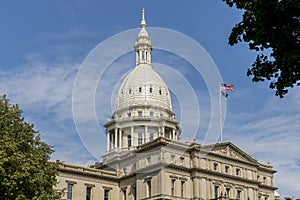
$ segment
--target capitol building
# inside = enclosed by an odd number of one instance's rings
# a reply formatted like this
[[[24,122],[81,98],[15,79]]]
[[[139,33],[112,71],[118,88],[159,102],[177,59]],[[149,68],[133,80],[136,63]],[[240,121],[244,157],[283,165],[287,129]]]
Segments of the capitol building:
[[[102,161],[88,167],[78,166],[64,163],[60,164],[57,188],[66,190],[62,199],[69,200],[196,200],[222,199],[261,200],[274,200],[274,192],[276,188],[273,183],[274,170],[270,164],[262,164],[230,142],[224,142],[208,145],[203,145],[196,142],[186,142],[179,139],[183,133],[173,111],[170,93],[165,82],[151,66],[152,47],[151,40],[146,29],[146,23],[143,11],[139,34],[134,45],[136,60],[136,65],[123,81],[118,91],[115,101],[115,108],[111,119],[104,126],[106,130],[107,146]]]

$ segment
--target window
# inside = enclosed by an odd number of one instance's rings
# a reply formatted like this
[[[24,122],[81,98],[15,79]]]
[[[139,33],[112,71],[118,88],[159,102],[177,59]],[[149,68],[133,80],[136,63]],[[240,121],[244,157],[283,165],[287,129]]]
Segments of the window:
[[[153,91],[151,86],[149,90],[151,94]]]
[[[129,89],[129,94],[131,94],[131,89]]]
[[[230,197],[230,188],[226,188],[226,192],[225,195],[226,197]]]
[[[91,200],[91,193],[92,187],[86,187],[86,200]]]
[[[180,157],[180,165],[183,165],[184,159],[183,157]]]
[[[122,189],[123,199],[124,200],[128,199],[127,198],[126,189]]]
[[[162,93],[161,88],[159,91],[160,96]]]
[[[129,135],[127,136],[128,142],[128,147],[131,147],[131,135]]]
[[[141,117],[142,115],[142,111],[138,111],[138,116]]]
[[[236,197],[236,199],[240,199],[241,195],[241,190],[237,190]]]
[[[131,112],[128,112],[128,117],[131,117]]]
[[[153,117],[154,116],[154,112],[150,111],[150,117]]]
[[[151,197],[151,180],[149,180],[146,182],[147,184],[148,195],[147,193],[148,197]]]
[[[109,191],[111,190],[105,189],[104,192],[104,200],[109,200]]]
[[[136,189],[136,187],[132,187],[133,198],[134,196],[133,200],[137,200]]]
[[[174,196],[175,194],[175,182],[176,180],[175,179],[171,179],[171,195]]]
[[[172,154],[171,157],[171,161],[174,162],[176,157],[174,157],[176,156]]]
[[[236,171],[236,176],[240,176],[241,174],[241,170],[237,168]]]
[[[220,186],[216,185],[214,187],[214,198],[217,199],[218,197],[219,187]]]
[[[142,90],[142,87],[139,87],[139,91],[141,94]]]
[[[151,164],[151,157],[149,157],[151,156],[147,157],[147,164]]]
[[[67,200],[72,200],[72,196],[73,184],[69,183],[68,182],[67,189]]]
[[[141,145],[143,140],[142,133],[139,133],[138,136],[138,145]]]
[[[152,133],[150,133],[150,141],[153,141],[154,137],[154,134]]]
[[[218,170],[218,163],[214,163],[213,166],[213,170],[216,171]]]
[[[142,51],[142,61],[146,60],[145,59],[145,53],[146,52]]]
[[[225,166],[225,173],[229,173],[229,166]]]
[[[266,184],[266,177],[263,177],[263,183]]]
[[[181,197],[184,197],[184,191],[185,181],[181,181]]]

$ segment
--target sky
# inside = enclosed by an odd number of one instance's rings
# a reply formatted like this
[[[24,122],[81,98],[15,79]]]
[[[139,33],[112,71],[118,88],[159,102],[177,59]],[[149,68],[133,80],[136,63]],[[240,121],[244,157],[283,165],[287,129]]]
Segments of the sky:
[[[229,96],[222,99],[223,109],[227,110],[223,130],[223,141],[230,141],[262,163],[270,162],[276,171],[274,183],[282,197],[294,195],[300,198],[300,174],[299,143],[300,117],[299,88],[292,88],[283,100],[275,96],[275,91],[268,88],[268,83],[252,83],[251,78],[245,75],[257,55],[248,50],[247,44],[242,43],[232,47],[228,45],[228,37],[233,26],[241,20],[242,12],[228,7],[220,0],[191,0],[187,1],[171,0],[160,1],[156,0],[123,0],[101,1],[92,0],[14,1],[0,1],[0,37],[0,94],[6,94],[12,103],[18,103],[24,112],[25,120],[35,125],[35,129],[39,131],[43,140],[56,150],[51,159],[79,165],[87,165],[97,162],[105,149],[105,138],[103,125],[111,115],[114,109],[114,98],[123,79],[129,71],[133,69],[135,64],[133,49],[134,41],[140,24],[142,7],[145,7],[147,23],[153,46],[153,67],[166,82],[172,95],[173,109],[182,128],[182,139],[189,141],[195,134],[199,143],[208,143],[209,123],[218,121],[217,117],[211,117],[212,112],[217,116],[213,108],[212,95],[208,83],[218,76],[208,77],[198,71],[187,55],[200,53],[192,48],[187,50],[183,48],[189,42],[200,45],[203,49],[200,58],[202,66],[200,70],[210,69],[204,60],[212,63],[225,83],[234,83],[235,92],[228,92]],[[169,52],[165,49],[169,34],[158,38],[159,29],[165,33],[184,34],[183,44]],[[102,66],[98,63],[102,56],[110,56],[115,51],[131,45],[132,51],[115,55],[112,63],[106,63],[102,75],[99,70]],[[126,40],[118,41],[127,33]],[[80,102],[90,103],[81,107]],[[212,130],[216,132],[218,127],[214,126]],[[177,50],[183,53],[180,55],[176,54]],[[80,88],[80,83],[85,88]],[[92,109],[92,113],[87,112]]]

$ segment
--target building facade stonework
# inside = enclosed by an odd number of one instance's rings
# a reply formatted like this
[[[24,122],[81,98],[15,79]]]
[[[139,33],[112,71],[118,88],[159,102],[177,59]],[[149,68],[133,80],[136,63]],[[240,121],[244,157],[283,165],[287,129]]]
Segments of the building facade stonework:
[[[189,199],[196,200],[221,199],[262,200],[273,200],[275,188],[273,184],[273,176],[275,172],[271,165],[260,163],[230,142],[218,143],[211,145],[201,145],[196,142],[184,142],[180,141],[181,130],[173,112],[170,94],[167,86],[163,80],[153,69],[151,65],[152,44],[146,28],[146,23],[143,9],[141,27],[134,46],[136,54],[136,66],[127,76],[120,87],[115,104],[115,110],[110,121],[105,124],[107,139],[107,150],[103,157],[103,161],[88,167],[77,166],[66,164],[61,164],[59,169],[58,182],[57,188],[66,190],[63,199],[72,200],[169,200]]]

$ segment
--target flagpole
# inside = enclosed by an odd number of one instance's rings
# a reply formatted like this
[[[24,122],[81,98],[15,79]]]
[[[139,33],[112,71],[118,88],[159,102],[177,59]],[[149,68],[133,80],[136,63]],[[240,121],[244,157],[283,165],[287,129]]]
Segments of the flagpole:
[[[220,142],[222,142],[222,105],[221,98],[222,100],[221,86],[221,82],[219,82],[219,118],[220,116],[219,121],[220,125],[219,123],[220,133]]]

